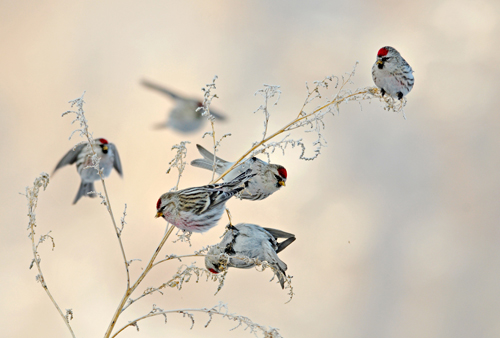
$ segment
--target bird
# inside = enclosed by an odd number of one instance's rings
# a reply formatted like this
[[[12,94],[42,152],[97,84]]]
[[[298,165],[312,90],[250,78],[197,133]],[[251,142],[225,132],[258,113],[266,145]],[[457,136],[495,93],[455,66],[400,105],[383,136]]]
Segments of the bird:
[[[210,248],[205,258],[205,264],[207,269],[212,273],[217,274],[224,271],[230,267],[247,269],[255,266],[255,263],[231,257],[236,255],[267,262],[273,267],[283,290],[286,275],[287,265],[276,255],[283,250],[289,245],[296,240],[295,235],[280,230],[269,228],[264,228],[254,224],[244,223],[240,223],[236,225],[230,225],[228,230],[220,243]],[[220,261],[219,255],[224,253],[230,256],[228,262]],[[279,244],[278,238],[287,238]]]
[[[203,106],[203,102],[199,100],[181,96],[164,87],[143,79],[142,84],[146,87],[155,90],[167,95],[175,101],[175,106],[169,113],[166,121],[156,125],[156,128],[171,128],[184,133],[193,132],[201,128],[207,119],[202,116],[203,109],[197,109]],[[210,108],[210,114],[214,116],[217,120],[224,121],[226,117]]]
[[[410,92],[414,85],[414,80],[413,71],[411,67],[395,48],[388,46],[380,48],[377,54],[377,58],[372,68],[372,77],[375,84],[380,88],[383,97],[386,93],[395,98],[397,97],[400,100]]]
[[[189,188],[177,191],[168,192],[162,195],[158,200],[156,206],[157,212],[155,218],[161,217],[178,228],[186,231],[197,232],[205,232],[217,225],[225,209],[226,202],[232,197],[244,189],[243,185],[255,175],[249,170],[236,177],[231,181],[226,183],[215,184]]]
[[[81,184],[73,203],[74,205],[83,196],[87,196],[94,198],[97,194],[88,192],[95,191],[94,182],[100,179],[98,172],[95,168],[86,168],[92,165],[92,159],[93,153],[88,143],[83,143],[68,151],[55,167],[54,173],[60,168],[66,165],[70,165],[76,163],[76,169],[81,178]],[[94,139],[94,148],[96,155],[100,157],[99,167],[102,171],[104,179],[110,175],[112,168],[116,170],[121,177],[123,176],[122,164],[116,147],[113,143],[109,143],[105,138]]]
[[[251,169],[256,175],[248,183],[245,189],[241,194],[241,199],[254,200],[263,200],[286,185],[287,175],[287,171],[283,166],[276,164],[270,164],[255,157],[252,157],[230,171],[222,180],[229,181],[246,170]],[[197,143],[197,149],[204,158],[191,161],[192,166],[210,170],[213,170],[214,154]],[[220,175],[232,166],[234,162],[228,162],[216,156],[216,173]]]

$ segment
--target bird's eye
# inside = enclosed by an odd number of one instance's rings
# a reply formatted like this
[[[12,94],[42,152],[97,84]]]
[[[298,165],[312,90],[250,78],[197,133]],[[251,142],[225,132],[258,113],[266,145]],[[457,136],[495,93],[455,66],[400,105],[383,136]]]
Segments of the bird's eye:
[[[389,60],[391,58],[389,57],[382,57],[382,61],[385,62]]]

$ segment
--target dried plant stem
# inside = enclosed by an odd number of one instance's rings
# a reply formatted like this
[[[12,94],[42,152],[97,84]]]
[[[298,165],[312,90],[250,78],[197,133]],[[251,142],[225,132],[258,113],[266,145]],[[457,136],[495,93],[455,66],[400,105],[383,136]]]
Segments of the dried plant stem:
[[[221,310],[223,308],[228,309],[224,306],[219,306],[218,310],[217,306],[210,309],[206,308],[191,308],[185,309],[163,310],[154,307],[151,312],[132,321],[118,330],[111,338],[117,337],[116,336],[128,327],[133,326],[138,328],[137,323],[138,322],[145,319],[157,316],[164,316],[166,323],[167,314],[178,313],[188,317],[191,321],[191,329],[193,326],[195,321],[192,312],[199,312],[208,314],[209,318],[207,322],[204,326],[206,327],[210,324],[213,315],[219,315],[230,320],[238,322],[238,325],[232,329],[232,330],[240,326],[245,325],[245,329],[250,328],[250,333],[255,333],[259,331],[263,333],[265,337],[274,338],[280,338],[282,337],[277,330],[272,328],[268,329],[262,326],[252,322],[248,317],[233,315]]]
[[[217,150],[217,144],[215,136],[215,128],[213,119],[210,120],[212,131],[212,135],[214,150],[213,154],[214,158],[213,160],[212,177],[212,181],[214,180],[217,166],[216,154]]]
[[[79,131],[81,136],[85,136],[93,155],[93,167],[98,173],[102,183],[105,194],[105,204],[110,215],[119,243],[124,261],[127,278],[127,289],[130,285],[130,275],[128,267],[128,263],[121,238],[121,230],[118,229],[112,210],[102,171],[99,167],[99,159],[94,147],[94,141],[92,135],[89,130],[87,121],[83,107],[84,102],[83,98],[85,94],[85,91],[80,98],[70,101],[72,107],[76,105],[77,107],[77,111],[68,111],[62,114],[62,116],[72,113],[76,114],[76,118],[73,122],[79,121],[81,129],[74,130],[70,137],[76,132]]]
[[[165,243],[175,227],[174,225],[171,225],[167,232],[165,234],[146,267],[143,272],[132,286],[128,286],[126,291],[119,305],[118,306],[105,334],[104,338],[109,338],[116,323],[119,316],[122,312],[128,299],[142,281],[153,267],[155,265],[154,262],[159,253],[163,247]],[[115,334],[112,336],[115,337],[119,332]]]
[[[153,264],[153,267],[157,265],[166,261],[172,260],[174,259],[178,259],[190,257],[202,257],[207,256],[204,254],[189,254],[185,255],[175,256],[168,257],[158,261],[157,262]]]
[[[70,325],[68,320],[63,313],[55,300],[49,290],[44,278],[41,268],[40,264],[40,260],[38,257],[36,247],[34,240],[34,237],[35,233],[32,225],[31,228],[31,235],[33,254],[35,258],[34,259],[36,265],[39,273],[39,280],[42,286],[46,292],[48,296],[56,308],[66,325],[70,332],[73,338],[75,335]]]
[[[331,105],[338,105],[348,99],[360,95],[367,94],[370,92],[366,89],[362,89],[348,95],[344,97],[338,98],[338,96],[332,101],[318,108],[309,114],[303,115],[301,111],[294,120],[289,123],[282,128],[266,138],[256,144],[252,147],[243,155],[236,161],[234,162],[232,166],[219,176],[216,180],[211,180],[210,185],[219,181],[226,175],[243,161],[248,155],[268,141],[281,134],[295,128],[291,128],[293,125],[300,121],[308,118],[312,116]],[[348,82],[349,78],[343,85]]]
[[[103,187],[103,188],[105,195],[107,206],[108,211],[110,215],[118,240],[122,254],[125,264],[126,273],[127,277],[127,288],[131,287],[130,286],[130,279],[129,264],[127,260],[125,252],[121,238],[121,233],[116,224],[116,222],[109,201],[108,193],[106,187],[105,182],[101,174],[102,173],[99,173]]]
[[[38,273],[37,279],[41,284],[43,288],[54,305],[65,323],[73,338],[75,338],[75,335],[70,325],[67,317],[65,316],[50,292],[44,278],[42,270],[40,264],[40,258],[37,250],[38,246],[35,242],[35,232],[34,228],[36,225],[34,216],[37,203],[37,196],[32,200],[30,200],[29,209],[30,222],[29,223],[30,233],[29,237],[31,238],[32,244],[33,258],[33,262],[36,266],[39,274]],[[38,195],[37,191],[40,186],[39,179],[37,179],[34,186],[33,191],[36,191],[34,195]],[[44,174],[46,175],[46,180],[45,187],[48,182],[48,174]],[[29,200],[30,195],[33,195],[27,193],[26,195]],[[42,173],[42,178],[44,177]],[[28,187],[27,190],[28,193]]]

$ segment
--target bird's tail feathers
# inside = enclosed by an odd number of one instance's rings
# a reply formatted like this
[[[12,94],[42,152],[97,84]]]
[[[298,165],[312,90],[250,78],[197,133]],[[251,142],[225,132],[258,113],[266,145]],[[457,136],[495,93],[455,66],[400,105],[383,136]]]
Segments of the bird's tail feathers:
[[[295,237],[295,235],[290,233],[285,232],[277,229],[270,228],[266,228],[264,227],[265,230],[270,233],[273,237],[277,239],[280,238],[288,238]]]
[[[73,204],[76,204],[79,199],[83,196],[88,196],[92,198],[96,197],[96,194],[94,193],[89,194],[89,192],[94,191],[95,191],[94,183],[92,182],[86,182],[82,181],[79,189],[75,198],[73,202]]]
[[[286,272],[285,272],[287,268],[286,264],[280,260],[278,262],[278,266],[275,272],[276,275],[279,281],[282,288],[283,290],[286,278]]]
[[[213,170],[214,154],[213,154],[202,146],[198,144],[197,145],[198,150],[203,157],[203,159],[197,159],[192,161],[191,164],[193,166],[209,170]],[[217,164],[216,171],[217,174],[222,174],[225,170],[224,168],[229,162],[222,159],[216,156],[214,156]]]
[[[296,237],[291,237],[286,240],[280,243],[278,243],[278,247],[276,253],[278,253],[285,249],[288,246],[296,240]]]

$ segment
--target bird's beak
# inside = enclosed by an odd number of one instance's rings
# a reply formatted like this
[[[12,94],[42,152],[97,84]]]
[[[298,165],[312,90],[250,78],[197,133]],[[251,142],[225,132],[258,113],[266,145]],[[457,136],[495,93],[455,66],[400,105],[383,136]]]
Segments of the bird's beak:
[[[380,60],[377,60],[376,64],[379,65],[383,64],[383,61],[379,59]]]
[[[159,213],[158,211],[155,217],[156,218],[162,217],[163,216],[162,212],[159,211]]]
[[[280,181],[278,182],[280,186],[286,186],[285,181]]]
[[[105,145],[105,147],[104,145],[102,149],[105,151],[109,150],[108,149],[108,146]]]

